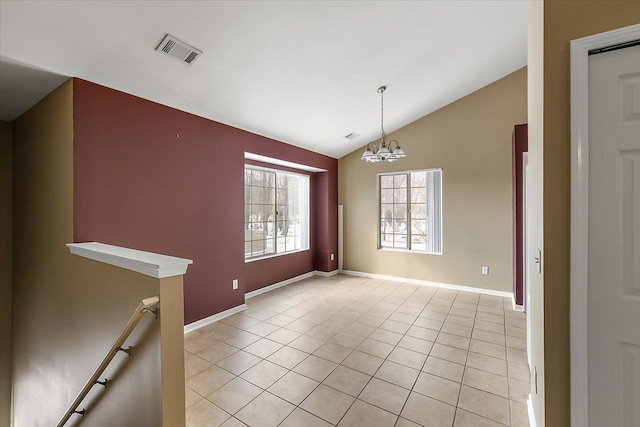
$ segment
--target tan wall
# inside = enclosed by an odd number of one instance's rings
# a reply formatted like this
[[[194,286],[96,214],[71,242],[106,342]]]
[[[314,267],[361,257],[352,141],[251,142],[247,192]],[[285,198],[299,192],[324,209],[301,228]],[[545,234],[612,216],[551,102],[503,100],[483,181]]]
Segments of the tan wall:
[[[13,356],[14,426],[55,425],[107,351],[130,316],[140,299],[158,294],[159,280],[71,255],[65,245],[73,239],[73,110],[72,84],[69,80],[14,122],[13,214],[14,222],[13,259]],[[160,359],[158,323],[147,315],[130,340],[138,350],[129,360],[123,353],[116,356],[116,363],[106,374],[113,382],[105,392],[99,386],[93,390],[83,406],[89,409],[84,424],[93,426],[130,425],[133,419],[140,425],[160,425]],[[102,395],[99,404],[93,405]]]
[[[579,38],[638,23],[640,15],[640,1],[545,1],[544,8],[544,204],[544,273],[545,341],[544,345],[545,359],[545,420],[547,426],[568,426],[570,413],[569,344],[570,338],[569,334],[570,182],[570,40]]]
[[[0,121],[0,427],[9,427],[11,411],[11,291],[12,278],[11,268],[12,238],[12,163],[12,123]]]
[[[344,269],[510,292],[513,286],[512,251],[512,192],[511,137],[514,125],[527,122],[526,80],[528,72],[523,68],[451,104],[392,133],[388,139],[398,139],[408,156],[396,163],[368,164],[360,159],[364,148],[355,151],[339,160],[339,203],[344,205]],[[377,213],[376,173],[424,168],[443,168],[443,255],[433,255],[377,250]],[[490,275],[481,275],[481,266],[490,266]]]

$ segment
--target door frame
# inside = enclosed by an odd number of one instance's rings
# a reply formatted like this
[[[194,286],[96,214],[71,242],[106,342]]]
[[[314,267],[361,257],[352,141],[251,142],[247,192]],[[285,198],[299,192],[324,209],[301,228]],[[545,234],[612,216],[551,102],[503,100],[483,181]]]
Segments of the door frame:
[[[571,245],[570,288],[570,363],[571,427],[588,426],[588,275],[588,247],[589,241],[588,228],[589,178],[589,110],[588,61],[589,51],[635,40],[640,38],[640,24],[577,39],[571,41],[570,66],[571,102],[571,190],[570,241]]]

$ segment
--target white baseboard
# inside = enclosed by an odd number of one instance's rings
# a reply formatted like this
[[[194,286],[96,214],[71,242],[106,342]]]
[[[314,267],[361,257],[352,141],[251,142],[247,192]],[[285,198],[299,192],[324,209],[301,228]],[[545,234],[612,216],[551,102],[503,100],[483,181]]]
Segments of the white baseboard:
[[[509,298],[513,298],[513,293],[511,292],[500,291],[482,288],[458,285],[415,279],[369,273],[347,270],[342,270],[341,273],[344,274],[363,277],[394,281],[419,285],[426,286],[436,287],[461,291],[474,292],[489,295]]]
[[[530,427],[537,427],[534,410],[533,411],[533,406],[531,398],[531,394],[529,394],[529,396],[527,400],[527,407],[528,411],[529,423]]]
[[[334,270],[329,272],[319,271],[313,271],[314,275],[325,277],[331,277],[336,275],[341,271],[337,269]]]
[[[229,309],[224,311],[202,319],[196,321],[184,326],[184,334],[188,333],[215,322],[245,310],[247,308],[246,304],[242,304]]]
[[[267,292],[269,292],[279,288],[314,276],[316,272],[312,271],[280,282],[275,283],[271,285],[249,292],[245,294],[245,299],[249,299]]]
[[[523,305],[518,305],[514,303],[513,306],[513,310],[517,312],[525,312],[525,309]]]

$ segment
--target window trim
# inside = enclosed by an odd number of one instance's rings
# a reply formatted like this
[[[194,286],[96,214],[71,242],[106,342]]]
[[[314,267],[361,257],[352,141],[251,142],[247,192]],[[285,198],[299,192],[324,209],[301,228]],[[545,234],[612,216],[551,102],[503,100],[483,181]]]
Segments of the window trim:
[[[277,174],[286,174],[295,175],[306,178],[308,184],[307,187],[307,210],[306,215],[307,219],[306,224],[306,231],[302,234],[307,236],[306,243],[302,248],[284,252],[277,252],[247,257],[245,252],[244,261],[247,263],[257,261],[307,251],[311,250],[311,174],[306,174],[306,173],[255,165],[248,163],[244,163],[243,174],[243,193],[245,197],[243,200],[244,209],[246,209],[246,187],[245,175],[247,168],[250,169],[259,170],[276,174],[276,181],[277,179]],[[243,227],[246,233],[246,222],[243,221]],[[277,205],[274,198],[274,206],[277,212]],[[246,244],[246,240],[242,243]]]
[[[380,172],[376,174],[377,208],[376,216],[377,228],[377,251],[399,252],[433,255],[443,255],[443,213],[442,215],[443,207],[442,194],[443,168],[424,168],[422,169],[404,170],[400,171]],[[417,172],[430,172],[439,170],[440,174],[439,186],[438,190],[440,195],[440,208],[438,214],[440,225],[438,234],[440,251],[436,252],[425,250],[421,250],[406,248],[398,248],[382,246],[381,237],[382,218],[380,214],[381,204],[381,177],[385,176],[405,174],[409,174]],[[407,205],[410,205],[410,194],[407,194]],[[407,181],[407,188],[410,189],[410,175]],[[410,224],[411,220],[409,216],[407,221],[410,232]],[[430,195],[428,190],[426,196],[428,202]],[[408,231],[407,236],[407,240],[411,239]],[[410,215],[410,207],[406,210]],[[429,187],[429,183],[427,183],[427,190]],[[426,207],[429,211],[429,206]]]

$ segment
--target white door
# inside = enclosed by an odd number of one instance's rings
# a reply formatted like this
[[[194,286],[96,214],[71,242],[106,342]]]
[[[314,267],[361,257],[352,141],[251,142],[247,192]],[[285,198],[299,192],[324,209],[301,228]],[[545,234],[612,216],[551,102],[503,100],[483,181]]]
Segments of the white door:
[[[640,427],[640,45],[614,51],[589,56],[589,175],[588,300],[588,379],[589,401],[588,413],[590,426]]]

